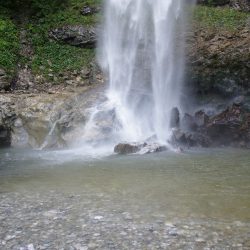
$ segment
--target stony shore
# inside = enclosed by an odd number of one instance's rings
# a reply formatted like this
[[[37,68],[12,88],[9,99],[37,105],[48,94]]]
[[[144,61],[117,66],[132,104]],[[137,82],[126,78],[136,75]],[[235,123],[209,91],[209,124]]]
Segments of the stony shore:
[[[0,222],[1,226],[0,235],[0,249],[25,250],[43,250],[56,249],[61,250],[120,249],[217,249],[250,249],[249,233],[250,225],[239,221],[229,222],[203,218],[198,219],[192,218],[183,220],[176,218],[168,218],[163,215],[155,214],[154,211],[147,211],[142,207],[131,207],[127,205],[125,200],[115,200],[107,195],[81,191],[81,194],[75,194],[63,193],[56,191],[52,191],[47,193],[25,192],[20,192],[0,193]]]

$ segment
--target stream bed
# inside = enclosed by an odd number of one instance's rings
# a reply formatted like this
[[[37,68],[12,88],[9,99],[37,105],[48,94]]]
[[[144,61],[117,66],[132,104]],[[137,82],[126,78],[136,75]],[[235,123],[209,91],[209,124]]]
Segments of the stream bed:
[[[20,149],[0,150],[0,249],[16,249],[20,250],[47,249],[83,250],[94,249],[250,249],[250,154],[248,150],[225,149],[218,149],[194,150],[179,154],[170,152],[146,155],[91,157],[82,156],[80,151],[35,151]]]

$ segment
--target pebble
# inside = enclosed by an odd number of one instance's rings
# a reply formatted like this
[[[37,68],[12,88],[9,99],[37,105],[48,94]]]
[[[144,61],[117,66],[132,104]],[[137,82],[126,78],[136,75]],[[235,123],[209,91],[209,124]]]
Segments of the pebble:
[[[15,235],[8,235],[5,237],[5,241],[9,241],[15,238]]]
[[[94,220],[101,220],[105,217],[101,216],[96,216],[95,215]]]
[[[117,202],[108,195],[103,195],[87,192],[77,196],[77,199],[69,198],[69,194],[64,194],[54,191],[54,192],[38,195],[34,193],[30,192],[26,195],[22,193],[12,193],[4,194],[0,193],[0,214],[5,220],[1,221],[0,240],[0,249],[37,250],[48,250],[52,249],[65,250],[120,249],[199,249],[210,249],[214,246],[220,246],[220,249],[229,249],[233,246],[237,249],[248,249],[250,245],[249,238],[249,233],[250,223],[239,221],[226,222],[203,218],[200,220],[193,219],[187,220],[175,219],[168,217],[159,220],[159,217],[153,216],[154,211],[149,211],[146,217],[144,207],[130,205],[129,208],[125,202]],[[125,206],[127,211],[124,211]]]
[[[29,244],[27,247],[28,250],[35,250],[35,249],[33,244]]]

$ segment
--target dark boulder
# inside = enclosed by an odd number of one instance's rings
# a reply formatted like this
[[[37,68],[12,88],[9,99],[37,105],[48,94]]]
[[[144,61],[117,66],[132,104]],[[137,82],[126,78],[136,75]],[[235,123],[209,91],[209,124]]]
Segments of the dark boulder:
[[[11,145],[11,130],[8,128],[1,125],[0,126],[0,148],[6,147],[10,147]]]
[[[244,142],[248,144],[249,140],[248,136],[250,132],[250,113],[240,106],[234,104],[221,113],[211,118],[206,126],[206,132],[213,142],[214,145],[235,145]]]
[[[171,139],[171,143],[177,148],[181,147],[179,146],[192,147],[208,147],[211,145],[211,141],[209,137],[202,133],[198,132],[184,132],[179,129],[175,130],[173,130],[172,138]]]
[[[205,115],[207,114],[203,111],[201,110],[197,112],[196,112],[194,116],[194,120],[196,124],[198,127],[202,127],[206,125],[209,119],[208,115]]]
[[[185,145],[187,142],[186,135],[182,130],[178,129],[174,129],[173,131],[172,129],[172,134],[171,143],[175,145]]]
[[[195,121],[194,117],[189,114],[185,113],[183,119],[182,117],[181,125],[184,130],[191,131],[195,131],[197,129],[197,125]]]
[[[202,133],[196,132],[192,133],[187,133],[186,136],[186,140],[187,146],[192,147],[210,147],[212,144],[211,139],[206,135]]]
[[[175,107],[171,110],[170,121],[170,128],[178,128],[180,124],[180,115],[179,111],[177,107]]]
[[[114,149],[115,154],[116,153],[125,155],[126,154],[131,154],[139,152],[143,146],[143,144],[133,143],[121,143],[117,145],[116,145]]]
[[[49,32],[49,37],[59,42],[65,43],[74,46],[86,48],[93,48],[96,46],[97,38],[97,33],[95,28],[88,27],[81,25],[71,25],[73,26],[68,25],[63,27],[54,29]]]
[[[241,95],[242,96],[238,96],[233,99],[233,104],[237,106],[240,106],[244,104],[245,102],[245,97]]]

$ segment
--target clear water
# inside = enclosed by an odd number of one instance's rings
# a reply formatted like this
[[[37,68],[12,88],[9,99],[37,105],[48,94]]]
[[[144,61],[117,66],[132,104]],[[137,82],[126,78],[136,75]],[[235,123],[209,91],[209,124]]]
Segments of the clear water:
[[[249,151],[240,150],[220,149],[193,151],[181,154],[169,152],[142,156],[133,155],[124,157],[115,155],[98,159],[82,157],[80,153],[73,155],[71,151],[33,151],[12,149],[12,150],[0,150],[0,193],[17,193],[22,194],[48,193],[53,190],[57,193],[61,192],[78,194],[91,193],[108,195],[112,201],[109,209],[116,205],[123,206],[132,211],[140,208],[140,214],[149,219],[156,214],[161,214],[170,218],[177,218],[184,219],[191,218],[198,219],[202,218],[207,220],[212,219],[250,222],[250,156]]]

